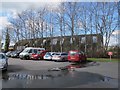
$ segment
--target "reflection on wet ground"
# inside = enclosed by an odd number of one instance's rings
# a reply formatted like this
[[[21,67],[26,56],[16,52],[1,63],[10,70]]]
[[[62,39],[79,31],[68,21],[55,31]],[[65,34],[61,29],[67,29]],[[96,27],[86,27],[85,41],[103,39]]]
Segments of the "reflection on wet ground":
[[[108,77],[103,76],[98,74],[86,72],[81,72],[75,71],[75,68],[81,68],[94,65],[100,65],[94,62],[90,62],[92,63],[82,64],[80,64],[76,63],[78,64],[73,63],[67,66],[63,67],[57,67],[42,71],[43,70],[34,71],[36,70],[32,71],[30,71],[24,70],[26,71],[21,71],[21,70],[17,72],[4,72],[2,76],[2,87],[5,88],[50,88],[73,87],[79,85],[85,85],[89,83],[106,82],[114,82],[112,81],[117,82],[113,80],[115,80],[115,79]]]

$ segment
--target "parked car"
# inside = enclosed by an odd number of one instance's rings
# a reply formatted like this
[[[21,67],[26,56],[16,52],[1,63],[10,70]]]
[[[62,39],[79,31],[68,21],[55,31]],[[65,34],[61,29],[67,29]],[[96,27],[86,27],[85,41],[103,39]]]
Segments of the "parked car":
[[[71,50],[70,52],[69,50],[68,57],[68,61],[79,62],[86,61],[87,59],[86,55],[81,51],[75,50]]]
[[[43,58],[46,53],[47,52],[49,51],[43,50],[41,51],[39,51],[35,53],[31,54],[30,59],[38,60],[39,59],[43,59]]]
[[[43,48],[38,48],[32,47],[28,47],[24,49],[19,55],[20,59],[30,59],[30,56],[33,54],[38,52],[39,51],[46,50]]]
[[[14,58],[19,58],[19,55],[22,51],[15,50],[17,51],[13,51],[11,54],[11,57]]]
[[[11,53],[14,51],[8,51],[6,54],[7,57],[11,57]]]
[[[57,52],[59,53],[54,53],[52,56],[52,60],[57,61],[66,61],[68,56],[69,55],[65,52]]]
[[[8,67],[8,60],[7,56],[3,53],[0,53],[0,69],[6,71]]]
[[[46,60],[52,60],[52,54],[53,56],[55,52],[47,52],[44,56],[43,58]]]

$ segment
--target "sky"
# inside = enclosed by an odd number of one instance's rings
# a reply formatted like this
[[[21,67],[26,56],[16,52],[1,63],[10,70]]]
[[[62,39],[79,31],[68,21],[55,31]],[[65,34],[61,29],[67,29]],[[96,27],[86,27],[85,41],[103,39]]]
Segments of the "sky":
[[[46,0],[28,0],[30,1],[26,0],[1,0],[0,3],[0,37],[2,34],[2,30],[6,25],[10,25],[10,23],[8,19],[11,17],[17,18],[16,17],[17,15],[16,14],[21,12],[26,9],[31,8],[36,8],[45,6],[49,6],[50,8],[54,8],[54,9],[58,8],[59,5],[61,1],[70,1],[73,2],[71,1],[86,2],[90,1],[89,2],[91,1],[93,2],[100,1],[98,2],[108,1],[106,2],[113,1],[111,2],[116,1],[118,2],[120,0],[50,0],[52,1],[48,0],[50,1]],[[117,44],[118,40],[117,38],[120,36],[120,30],[115,30],[115,33],[114,31],[112,37],[111,35],[110,44],[108,45],[113,45]],[[10,43],[13,44],[13,42]],[[2,42],[4,42],[3,40]],[[31,2],[33,3],[30,3]]]

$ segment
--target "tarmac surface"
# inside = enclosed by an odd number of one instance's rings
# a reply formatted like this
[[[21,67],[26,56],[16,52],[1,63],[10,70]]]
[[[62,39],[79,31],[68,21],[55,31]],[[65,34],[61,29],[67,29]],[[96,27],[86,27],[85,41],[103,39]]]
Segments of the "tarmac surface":
[[[58,62],[41,60],[37,61],[33,60],[23,60],[12,58],[10,58],[9,61],[9,65],[8,70],[7,72],[3,72],[0,76],[1,80],[0,79],[1,84],[1,88],[118,88],[118,63],[116,62],[94,62],[80,63],[64,62]]]

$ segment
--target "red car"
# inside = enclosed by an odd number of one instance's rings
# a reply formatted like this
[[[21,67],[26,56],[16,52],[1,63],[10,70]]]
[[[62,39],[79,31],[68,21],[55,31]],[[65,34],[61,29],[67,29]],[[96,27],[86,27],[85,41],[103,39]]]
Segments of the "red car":
[[[68,61],[78,62],[82,62],[87,60],[87,58],[85,54],[81,51],[75,50],[71,50],[70,52],[69,50],[68,57]]]
[[[43,59],[43,58],[46,53],[47,52],[49,51],[43,50],[42,51],[38,51],[38,52],[31,55],[30,58],[35,60],[42,59]]]

